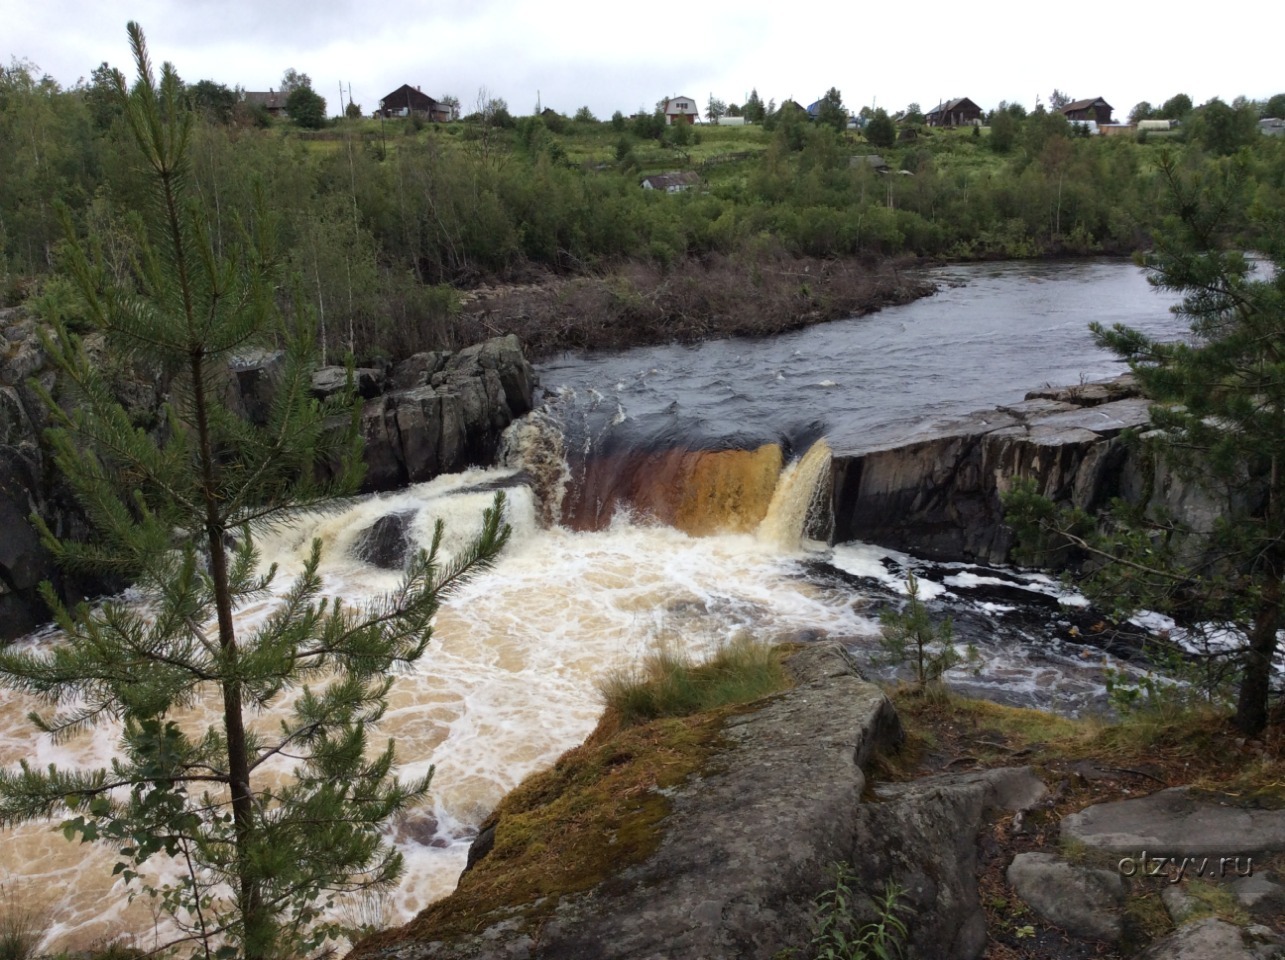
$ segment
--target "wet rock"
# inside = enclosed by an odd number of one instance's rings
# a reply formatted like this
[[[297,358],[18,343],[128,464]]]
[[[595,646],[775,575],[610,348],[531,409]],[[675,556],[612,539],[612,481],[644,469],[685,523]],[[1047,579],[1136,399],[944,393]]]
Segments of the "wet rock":
[[[510,335],[470,347],[454,355],[420,354],[395,367],[390,381],[397,389],[368,402],[362,418],[368,468],[363,490],[387,490],[474,465],[493,463],[498,453],[501,434],[511,422],[531,409],[535,378],[516,338]]]
[[[364,443],[363,458],[366,468],[362,486],[364,490],[379,491],[396,489],[407,484],[407,474],[403,457],[401,439],[397,423],[397,410],[390,398],[384,397],[367,402],[363,407],[360,427]]]
[[[1115,942],[1120,939],[1122,932],[1121,906],[1124,894],[1124,884],[1118,872],[1069,863],[1056,855],[1045,853],[1021,853],[1016,856],[1006,872],[1007,880],[1019,897],[1046,920],[1077,937]]]
[[[400,365],[393,382],[408,385],[408,391],[377,395],[390,382],[386,370],[376,367],[355,370],[358,391],[366,400],[360,426],[365,442],[365,491],[393,489],[470,465],[494,463],[501,433],[514,418],[530,410],[535,379],[516,338],[510,336],[469,348],[458,355],[422,353]],[[20,636],[49,618],[35,586],[50,578],[69,600],[121,589],[126,584],[59,575],[27,517],[36,510],[57,535],[78,539],[89,535],[87,525],[64,482],[48,465],[41,435],[51,417],[31,382],[59,397],[57,378],[39,342],[37,322],[21,310],[0,310],[0,534],[0,640]],[[259,424],[267,420],[285,364],[282,352],[255,350],[233,359],[221,384],[221,399],[233,410]],[[158,414],[166,387],[160,371],[123,369],[113,376],[113,389],[135,423],[146,429],[164,429]],[[324,397],[344,388],[347,374],[342,367],[319,371],[313,381],[314,396]],[[85,338],[86,349],[102,359],[106,341],[97,334]],[[376,550],[380,560],[399,568],[394,545],[388,555]],[[433,375],[441,378],[437,389],[425,383]]]
[[[384,569],[402,570],[413,544],[409,529],[418,511],[409,510],[382,516],[359,535],[354,544],[353,553],[357,559]]]
[[[240,411],[250,422],[261,425],[267,422],[276,390],[284,371],[285,354],[281,351],[253,350],[230,360],[229,367],[235,389],[234,398]]]
[[[536,381],[533,369],[523,355],[520,341],[514,334],[498,337],[459,351],[448,359],[445,369],[451,378],[477,379],[480,371],[493,371],[512,418],[531,411]]]
[[[51,559],[29,517],[36,509],[39,486],[32,458],[16,447],[0,447],[0,579],[0,637],[7,639],[29,631],[49,619],[47,606],[37,592],[38,584],[52,574]]]

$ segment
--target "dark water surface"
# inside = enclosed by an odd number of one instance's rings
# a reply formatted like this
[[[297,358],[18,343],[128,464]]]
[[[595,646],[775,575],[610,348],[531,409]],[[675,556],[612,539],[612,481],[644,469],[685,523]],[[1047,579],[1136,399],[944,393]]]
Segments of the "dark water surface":
[[[1180,337],[1186,327],[1168,311],[1175,298],[1150,288],[1143,270],[1123,259],[964,265],[930,271],[941,288],[934,296],[862,317],[826,323],[771,338],[718,340],[695,344],[637,348],[621,352],[572,355],[537,366],[543,386],[575,404],[594,424],[593,431],[623,445],[746,446],[785,439],[794,450],[824,432],[836,451],[856,451],[901,440],[935,421],[1021,399],[1029,389],[1111,377],[1126,366],[1093,343],[1088,323],[1123,323],[1159,337]]]

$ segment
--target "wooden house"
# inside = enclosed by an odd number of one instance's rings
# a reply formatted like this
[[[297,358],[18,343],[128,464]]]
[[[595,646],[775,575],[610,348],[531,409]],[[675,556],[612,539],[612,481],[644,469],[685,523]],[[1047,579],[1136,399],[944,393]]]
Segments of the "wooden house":
[[[663,111],[667,125],[672,125],[676,123],[695,123],[699,118],[699,109],[692,98],[683,96],[667,98],[663,101]]]
[[[1075,101],[1062,107],[1060,111],[1069,121],[1093,121],[1100,126],[1111,124],[1113,108],[1102,97],[1092,99]]]
[[[925,125],[932,127],[947,127],[977,125],[982,121],[982,109],[967,97],[940,103],[925,114]]]
[[[283,118],[287,116],[286,107],[287,94],[270,89],[266,92],[243,91],[241,95],[242,102],[253,108],[262,108],[270,116],[276,118]]]
[[[404,84],[380,100],[380,114],[387,118],[403,117],[407,118],[415,116],[435,122],[446,122],[452,119],[451,108],[427,95],[423,94],[418,86],[412,87],[408,84]]]

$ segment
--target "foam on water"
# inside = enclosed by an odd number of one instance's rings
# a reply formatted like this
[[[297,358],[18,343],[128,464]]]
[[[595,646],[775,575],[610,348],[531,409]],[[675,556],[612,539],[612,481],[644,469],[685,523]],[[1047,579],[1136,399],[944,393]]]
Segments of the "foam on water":
[[[852,596],[810,583],[799,562],[820,546],[747,533],[693,537],[670,527],[635,521],[622,512],[606,530],[584,533],[540,526],[531,492],[522,486],[506,489],[514,536],[497,564],[451,593],[435,621],[434,637],[424,658],[395,679],[389,710],[374,739],[395,738],[401,775],[411,777],[436,767],[431,793],[423,806],[388,828],[406,858],[406,878],[381,907],[383,922],[401,922],[454,887],[477,826],[503,795],[529,773],[547,766],[590,733],[602,708],[595,683],[605,672],[636,661],[659,645],[702,655],[746,631],[772,642],[816,630],[869,642],[877,626],[854,606]],[[323,576],[326,592],[354,604],[395,587],[399,574],[361,562],[353,551],[360,537],[380,517],[414,511],[409,530],[416,543],[428,545],[437,518],[445,521],[444,551],[455,549],[475,531],[494,494],[486,486],[512,481],[512,470],[451,475],[390,495],[360,499],[335,512],[307,515],[259,540],[265,561],[278,564],[277,589],[284,589],[303,565],[314,537],[324,542]],[[47,825],[28,825],[0,849],[0,866],[27,890],[38,890],[56,920],[43,949],[79,949],[129,930],[146,942],[154,920],[140,902],[126,908],[124,887],[113,884],[105,851],[67,843]],[[108,763],[119,731],[110,723],[63,744],[34,734],[24,715],[33,704],[15,699],[6,704],[0,723],[0,761],[86,766]],[[268,599],[238,611],[238,626],[245,635],[272,612]],[[213,701],[183,721],[193,726],[219,722]],[[55,642],[48,637],[27,642],[38,646]]]

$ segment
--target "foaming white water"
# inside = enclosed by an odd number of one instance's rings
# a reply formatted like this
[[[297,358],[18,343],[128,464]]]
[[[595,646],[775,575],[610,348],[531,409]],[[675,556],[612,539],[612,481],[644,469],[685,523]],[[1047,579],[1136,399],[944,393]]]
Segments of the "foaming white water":
[[[636,524],[620,516],[608,530],[590,533],[540,528],[530,490],[517,486],[506,490],[514,536],[496,566],[468,582],[443,604],[426,657],[395,680],[390,708],[376,735],[396,738],[400,773],[411,777],[437,767],[428,801],[388,831],[406,857],[406,878],[382,906],[382,922],[399,923],[454,888],[476,826],[510,788],[585,738],[602,709],[594,681],[606,671],[635,660],[658,645],[701,654],[745,631],[771,641],[818,629],[852,638],[872,636],[876,626],[841,594],[812,585],[800,573],[801,550],[749,534],[694,538],[668,527]],[[412,513],[408,528],[416,543],[428,544],[436,519],[445,520],[447,552],[470,537],[494,494],[484,486],[511,480],[512,471],[475,471],[441,478],[395,494],[358,500],[339,511],[308,516],[259,540],[265,561],[279,564],[278,586],[284,588],[300,568],[314,536],[323,540],[325,591],[354,604],[392,589],[399,575],[356,559],[353,547],[381,516]],[[41,949],[81,949],[126,933],[148,945],[156,922],[141,900],[127,908],[125,888],[110,877],[112,857],[92,846],[67,844],[49,825],[27,825],[0,844],[0,877],[41,903],[52,925]],[[0,715],[0,762],[95,766],[110,762],[118,731],[106,723],[87,736],[60,745],[34,733],[24,716],[33,704],[13,697]],[[238,612],[240,629],[250,630],[273,610],[270,599]],[[212,709],[184,722],[218,723]]]
[[[865,610],[866,589],[815,576],[816,562],[897,590],[914,558],[854,543],[830,549],[798,537],[812,487],[804,478],[823,454],[818,446],[783,476],[771,511],[757,533],[699,537],[617,516],[609,529],[589,533],[541,527],[531,490],[521,485],[506,490],[514,536],[496,566],[469,581],[446,600],[437,618],[433,639],[423,660],[395,679],[389,710],[374,739],[394,737],[402,775],[414,776],[436,767],[430,796],[388,831],[406,858],[406,877],[380,907],[379,922],[397,924],[454,888],[476,827],[503,795],[529,773],[547,766],[591,731],[601,710],[595,683],[606,671],[635,661],[658,645],[699,655],[745,632],[768,642],[825,635],[859,651],[877,651],[878,624]],[[260,540],[265,560],[278,563],[282,588],[300,568],[314,536],[326,544],[322,572],[328,593],[354,604],[392,589],[399,575],[359,560],[353,551],[364,532],[383,516],[409,514],[408,530],[416,543],[428,544],[437,518],[445,521],[447,551],[468,539],[494,495],[489,486],[514,482],[514,471],[491,470],[452,475],[390,495],[360,499],[335,512],[304,517]],[[146,946],[156,923],[142,899],[127,907],[125,889],[110,877],[112,857],[90,845],[70,845],[48,825],[27,825],[0,843],[0,880],[22,900],[39,904],[52,926],[41,950],[77,950],[128,932]],[[951,680],[1020,700],[1086,697],[1100,690],[1100,654],[1066,644],[1033,652],[1015,641],[987,647],[980,678],[959,667]],[[104,765],[114,752],[117,731],[107,725],[66,744],[35,736],[24,716],[33,704],[12,696],[0,709],[0,763]],[[990,579],[961,567],[936,580],[921,576],[920,596],[947,600],[970,583]],[[247,631],[272,611],[270,600],[240,611],[240,626]],[[213,710],[185,722],[218,723]]]

